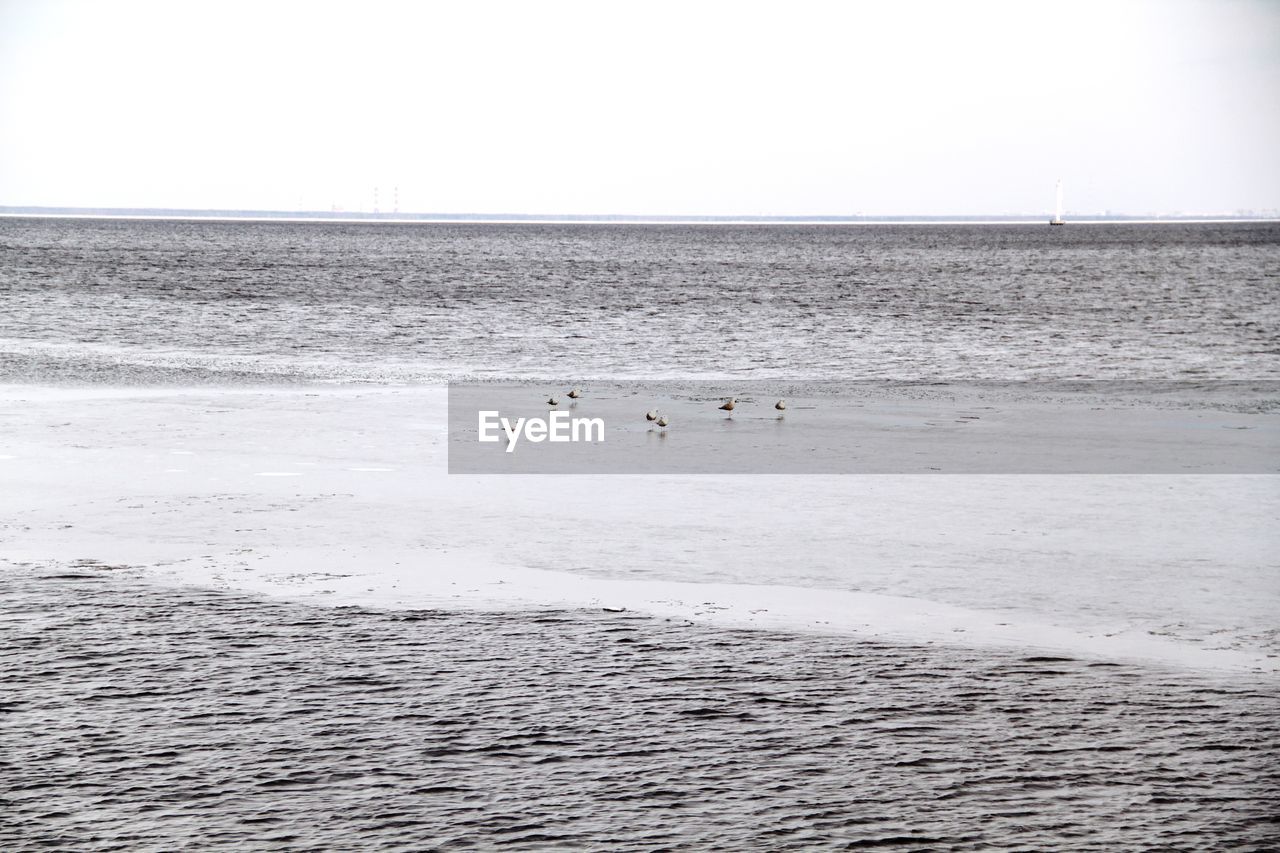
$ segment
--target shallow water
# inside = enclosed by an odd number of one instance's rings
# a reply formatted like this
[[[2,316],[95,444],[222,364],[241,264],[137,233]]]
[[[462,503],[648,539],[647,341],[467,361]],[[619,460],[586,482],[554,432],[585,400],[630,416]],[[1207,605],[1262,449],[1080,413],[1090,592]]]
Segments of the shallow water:
[[[515,847],[821,849],[868,843],[899,849],[1262,849],[1280,844],[1280,699],[1273,687],[1081,661],[698,627],[617,613],[575,611],[532,614],[390,612],[284,604],[231,593],[154,587],[100,566],[60,570],[11,568],[0,575],[0,652],[7,688],[0,710],[5,807],[0,813],[0,847],[159,850],[185,845],[242,849]]]
[[[365,848],[492,847],[809,849],[873,843],[904,848],[1155,849],[1278,848],[1280,697],[1271,683],[995,652],[693,626],[623,613],[388,612],[285,604],[229,592],[162,588],[88,562],[65,570],[6,567],[0,573],[0,849]],[[1280,227],[1273,224],[1069,226],[529,226],[145,222],[0,219],[0,380],[123,384],[340,380],[382,383],[497,376],[1011,379],[1280,379]],[[1037,536],[1033,572],[1007,537],[967,551],[948,536],[966,493],[935,519],[918,498],[889,504],[892,532],[853,586],[892,593],[944,589],[943,600],[1021,596],[1092,618],[1121,602],[1124,615],[1199,637],[1226,625],[1267,624],[1274,574],[1244,546],[1264,539],[1265,500],[1227,511],[1270,484],[1195,483],[1204,511],[1133,527],[1103,483],[1064,509],[1029,502],[988,518],[984,530]],[[637,550],[607,515],[575,551],[575,572],[643,575],[686,567],[703,580],[742,581],[734,549],[777,555],[772,582],[817,586],[835,567],[770,547],[769,532],[800,522],[809,553],[841,556],[866,537],[836,500],[804,513],[759,506],[732,524],[757,523],[716,562],[675,552],[682,538]],[[370,501],[371,522],[305,497],[302,488],[268,501],[273,523],[235,529],[237,547],[293,541],[290,530],[323,530],[335,553],[401,519]],[[451,506],[469,499],[482,511],[437,533],[441,542],[494,539],[533,564],[564,547],[555,529],[492,524],[494,504],[452,482]],[[121,538],[117,509],[70,512],[59,491],[42,529],[23,506],[8,530],[58,540],[72,524]],[[139,444],[112,408],[92,439],[57,449],[57,464],[81,462],[87,447],[149,454],[175,437]],[[199,536],[226,517],[190,495],[171,499],[177,536]],[[664,523],[703,544],[740,506],[729,501]],[[1205,578],[1197,603],[1227,601],[1231,621],[1175,618],[1170,603]],[[128,492],[108,469],[65,494],[76,502],[105,487],[114,505]],[[662,525],[647,497],[631,495],[625,525]],[[294,440],[263,407],[261,447]],[[575,499],[561,493],[553,512],[572,519]],[[8,416],[30,429],[33,410],[14,406]],[[402,492],[378,496],[403,514]],[[1124,542],[1123,566],[1103,545]],[[50,429],[74,420],[55,409]]]
[[[1280,378],[1280,225],[1269,223],[1072,225],[740,226],[261,223],[0,219],[0,379],[112,382],[326,379],[372,381],[427,381],[474,376],[712,376],[820,378]]]

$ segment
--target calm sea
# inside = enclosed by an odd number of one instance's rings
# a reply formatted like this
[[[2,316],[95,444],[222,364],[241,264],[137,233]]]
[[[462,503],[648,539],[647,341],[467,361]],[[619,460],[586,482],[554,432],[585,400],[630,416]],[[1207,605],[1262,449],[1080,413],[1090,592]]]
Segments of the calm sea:
[[[326,224],[0,219],[0,380],[137,382],[272,379],[423,381],[485,376],[719,377],[1024,379],[1029,378],[1280,378],[1280,225],[1272,224],[808,226],[654,225]]]
[[[472,614],[303,607],[222,592],[156,589],[99,568],[0,572],[0,659],[8,686],[0,701],[0,743],[6,744],[0,838],[5,850],[430,850],[434,849],[645,850],[1275,850],[1280,799],[1280,705],[1273,691],[1156,671],[1053,657],[992,654],[752,631],[725,631],[609,613]]]
[[[1243,850],[1280,849],[1280,700],[1273,680],[1221,677],[1113,662],[825,636],[717,629],[602,611],[517,613],[399,612],[286,604],[238,593],[158,586],[121,566],[7,563],[0,554],[0,844],[4,850],[339,849],[832,849]],[[0,219],[0,383],[424,382],[502,376],[860,379],[1280,379],[1280,225],[754,226],[235,223]],[[1134,595],[1081,538],[1034,551],[1054,570],[1044,596],[1163,612],[1165,598]],[[1028,582],[1019,555],[977,566],[961,550],[938,548],[958,569],[930,574],[978,601]],[[800,530],[807,547],[859,534],[835,499]],[[1195,552],[1169,570],[1211,578],[1269,578],[1259,561],[1206,563]],[[868,567],[869,589],[909,593],[906,549]],[[808,584],[823,569],[780,549],[777,582]],[[1257,595],[1243,620],[1266,624],[1266,595]],[[19,527],[0,518],[0,547]],[[1112,504],[1077,508],[1105,519]]]

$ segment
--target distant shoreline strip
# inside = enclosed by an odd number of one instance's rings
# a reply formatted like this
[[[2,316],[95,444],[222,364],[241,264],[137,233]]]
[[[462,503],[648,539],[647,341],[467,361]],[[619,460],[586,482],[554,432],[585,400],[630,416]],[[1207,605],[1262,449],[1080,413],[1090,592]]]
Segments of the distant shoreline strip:
[[[829,225],[1046,225],[1049,219],[1043,217],[993,218],[942,217],[938,218],[916,217],[854,218],[822,217],[748,217],[744,218],[684,217],[534,216],[439,215],[403,216],[372,214],[355,215],[297,214],[262,212],[228,213],[216,211],[141,211],[137,212],[87,211],[0,208],[0,218],[81,219],[120,220],[369,224],[487,224],[628,225]],[[1067,219],[1067,225],[1280,223],[1280,217],[1203,217],[1126,218],[1122,217]]]

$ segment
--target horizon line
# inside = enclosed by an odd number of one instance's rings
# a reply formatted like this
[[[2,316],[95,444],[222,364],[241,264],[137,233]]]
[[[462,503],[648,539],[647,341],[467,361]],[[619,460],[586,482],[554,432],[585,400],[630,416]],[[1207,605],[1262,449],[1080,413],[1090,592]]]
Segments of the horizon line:
[[[1047,224],[1052,214],[1005,213],[997,214],[824,214],[795,215],[779,214],[724,215],[704,214],[564,214],[325,211],[211,208],[0,205],[0,217],[19,218],[105,219],[310,222],[411,224],[415,223],[570,224],[992,224]],[[1280,222],[1280,211],[1267,210],[1227,213],[1064,213],[1064,218],[1077,224],[1136,223]]]

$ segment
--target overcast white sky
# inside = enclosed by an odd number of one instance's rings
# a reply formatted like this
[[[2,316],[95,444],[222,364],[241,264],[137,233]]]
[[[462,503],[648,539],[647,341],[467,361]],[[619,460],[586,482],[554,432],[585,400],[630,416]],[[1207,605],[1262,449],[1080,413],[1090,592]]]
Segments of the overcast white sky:
[[[137,0],[0,0],[0,204],[369,210],[378,186],[382,210],[390,210],[397,185],[401,211],[684,214],[986,214],[1047,211],[1057,177],[1065,179],[1067,211],[1215,212],[1280,207],[1280,3],[1273,0],[1131,0],[1040,2],[580,2],[141,2]]]

